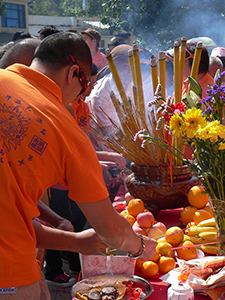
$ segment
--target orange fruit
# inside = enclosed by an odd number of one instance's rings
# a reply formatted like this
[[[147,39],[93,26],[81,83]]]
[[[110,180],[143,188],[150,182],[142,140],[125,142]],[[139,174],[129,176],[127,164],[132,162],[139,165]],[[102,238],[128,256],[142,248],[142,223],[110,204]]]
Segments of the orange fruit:
[[[138,271],[141,271],[141,266],[145,261],[138,259],[136,259],[136,261],[135,266]]]
[[[194,214],[197,210],[197,208],[193,206],[187,206],[181,211],[180,218],[181,216],[181,220],[184,224],[188,224],[188,223],[193,221],[193,218]]]
[[[124,216],[127,221],[131,224],[132,227],[133,225],[134,224],[136,220],[135,217],[131,216],[133,215],[127,214]]]
[[[156,252],[159,254],[164,255],[168,255],[170,253],[172,246],[170,243],[166,242],[160,242],[162,243],[158,243],[156,247]]]
[[[145,261],[141,266],[141,271],[143,275],[150,276],[155,276],[159,271],[159,267],[157,263],[152,261]]]
[[[197,256],[197,252],[195,247],[188,247],[184,248],[175,250],[177,251],[178,258],[186,260],[195,259]],[[195,245],[190,241],[186,241],[182,242],[179,246],[179,247],[186,246],[190,246]]]
[[[160,260],[157,262],[159,267],[159,271],[164,274],[170,271],[175,268],[176,263],[175,262],[174,258],[170,257],[162,256],[158,259]]]
[[[128,214],[128,213],[127,209],[124,210],[119,213],[124,216]]]
[[[184,237],[182,242],[187,241],[187,240],[190,241],[191,240],[190,236],[189,236],[185,234],[184,233]]]
[[[200,209],[196,211],[193,217],[193,220],[196,226],[197,224],[204,220],[206,220],[212,218],[211,214],[207,211],[203,209]]]
[[[214,217],[213,211],[212,210],[210,206],[208,205],[205,206],[201,209],[203,209],[207,211],[211,214],[212,217]]]
[[[168,228],[165,234],[165,236],[166,242],[170,243],[172,246],[176,246],[182,242],[184,235],[183,231],[182,230],[182,229],[177,226],[173,226],[173,227]]]
[[[188,196],[187,194],[188,201],[191,206],[194,206],[199,209],[203,208],[208,202],[208,194],[203,194],[204,191],[205,193],[205,188],[203,186],[197,185],[192,187],[191,187],[189,191],[188,192]]]
[[[144,212],[145,206],[144,207],[144,202],[140,199],[131,199],[129,203],[128,204],[127,209],[129,214],[135,217],[137,217],[138,214]]]
[[[175,257],[175,251],[174,250],[170,250],[168,254],[166,255],[163,256],[170,257]]]
[[[156,262],[159,258],[160,256],[158,252],[157,251],[154,253],[154,257],[150,257],[149,260]]]

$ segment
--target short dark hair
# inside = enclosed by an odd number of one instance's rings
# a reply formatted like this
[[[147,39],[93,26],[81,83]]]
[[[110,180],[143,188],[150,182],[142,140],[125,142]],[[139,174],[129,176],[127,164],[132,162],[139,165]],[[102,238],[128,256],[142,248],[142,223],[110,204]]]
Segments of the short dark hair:
[[[202,50],[201,59],[200,61],[198,74],[207,73],[209,70],[209,55],[207,50],[206,47],[202,46]],[[188,51],[194,54],[197,43],[187,43],[186,47]],[[188,60],[190,68],[192,67],[193,59],[194,58],[191,58]]]
[[[109,46],[113,46],[115,47],[122,44],[127,44],[125,40],[121,37],[114,37],[109,41],[108,46],[109,48]]]
[[[92,61],[91,54],[88,46],[81,35],[76,33],[68,32],[60,32],[51,35],[42,40],[42,41],[36,50],[33,58],[48,66],[54,70],[59,70],[68,65],[73,64],[69,56],[71,55],[74,58],[81,68],[87,75],[91,73],[91,69]]]
[[[21,31],[17,31],[14,35],[13,34],[12,41],[15,41],[19,39],[32,38],[31,34],[29,32],[20,30]]]
[[[31,64],[32,58],[36,48],[41,42],[39,39],[29,38],[21,40],[20,40],[16,43],[9,49],[5,52],[0,61],[0,68],[6,68],[11,65],[15,63],[18,63],[23,64],[28,66]]]
[[[38,33],[44,35],[44,37],[46,37],[55,33],[57,33],[61,31],[58,29],[53,25],[47,25],[45,26],[38,31]]]

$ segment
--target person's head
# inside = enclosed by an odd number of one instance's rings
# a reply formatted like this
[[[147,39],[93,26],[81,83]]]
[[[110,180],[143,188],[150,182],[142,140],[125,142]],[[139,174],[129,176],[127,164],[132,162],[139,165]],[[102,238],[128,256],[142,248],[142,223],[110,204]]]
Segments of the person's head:
[[[98,50],[100,41],[101,41],[101,37],[100,33],[96,30],[91,28],[89,28],[84,31],[81,32],[82,35],[85,41],[90,49],[91,53],[93,58],[94,56]]]
[[[91,54],[89,48],[80,34],[77,34],[69,32],[59,32],[51,35],[47,37],[40,43],[35,52],[31,65],[32,68],[43,73],[57,83],[61,89],[63,102],[66,105],[75,99],[78,94],[83,92],[86,90],[91,72],[92,62]]]
[[[35,50],[40,43],[41,41],[37,39],[29,38],[25,39],[23,39],[14,44],[14,45],[5,52],[0,61],[0,68],[6,68],[11,65],[15,63],[19,63],[28,66],[31,64],[32,58],[35,51]]]
[[[19,40],[22,39],[28,38],[32,38],[31,34],[29,32],[20,30],[21,31],[18,31],[13,35],[12,40],[14,42]]]
[[[115,33],[115,37],[119,37],[123,38],[128,45],[131,45],[131,33],[128,32],[124,30],[118,30],[116,34]]]
[[[220,70],[220,74],[222,72],[223,68],[223,64],[221,60],[217,57],[213,56],[210,56],[209,59],[209,74],[213,79],[218,69]]]
[[[109,41],[108,46],[109,50],[111,51],[117,46],[123,44],[127,44],[125,40],[123,38],[119,37],[114,37]]]
[[[38,31],[39,35],[39,39],[42,40],[46,37],[55,33],[57,33],[61,31],[58,29],[53,25],[48,25],[43,27]]]

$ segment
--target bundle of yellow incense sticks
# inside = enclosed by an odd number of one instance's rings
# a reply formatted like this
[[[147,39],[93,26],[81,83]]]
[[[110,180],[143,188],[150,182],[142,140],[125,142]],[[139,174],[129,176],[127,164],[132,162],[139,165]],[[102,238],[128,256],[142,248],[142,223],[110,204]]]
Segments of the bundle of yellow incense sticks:
[[[133,104],[128,99],[109,49],[105,52],[110,69],[120,95],[121,101],[115,97],[115,93],[111,90],[110,95],[122,127],[120,129],[120,125],[114,123],[112,119],[103,111],[108,118],[115,129],[115,132],[108,132],[101,123],[92,116],[92,120],[99,126],[100,131],[93,127],[90,133],[92,136],[106,143],[108,146],[121,153],[134,163],[145,166],[157,166],[161,164],[170,162],[169,156],[166,150],[153,144],[148,144],[142,147],[142,140],[134,141],[134,137],[137,132],[143,129],[147,129],[155,138],[160,138],[165,139],[165,129],[156,130],[156,123],[160,115],[156,113],[157,107],[147,117],[146,114],[143,92],[142,79],[138,46],[134,45],[133,49],[129,50],[128,55],[128,59],[133,85]],[[180,47],[178,42],[174,42],[174,72],[175,94],[175,104],[181,101],[186,48],[186,38],[182,38]],[[156,57],[152,56],[149,62],[151,70],[153,88],[154,94],[159,82],[162,87],[162,93],[165,100],[166,96],[166,61],[164,52],[159,52],[158,59],[158,74],[157,71]],[[200,42],[195,52],[191,75],[196,79],[201,55],[201,49],[202,45]],[[175,138],[172,142],[175,147],[179,149],[183,147],[180,140]],[[180,160],[173,159],[173,165],[180,165]]]

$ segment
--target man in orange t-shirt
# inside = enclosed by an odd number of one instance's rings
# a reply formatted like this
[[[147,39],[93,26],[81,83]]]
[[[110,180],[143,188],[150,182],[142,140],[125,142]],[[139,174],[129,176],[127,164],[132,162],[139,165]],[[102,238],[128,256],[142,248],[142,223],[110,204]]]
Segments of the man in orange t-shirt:
[[[91,55],[88,47],[82,38],[78,34],[68,33],[57,33],[46,38],[42,41],[36,50],[30,67],[17,64],[11,66],[4,70],[0,70],[1,89],[0,94],[0,163],[1,178],[0,185],[1,194],[0,199],[0,246],[0,299],[41,299],[39,282],[41,278],[40,268],[36,260],[36,246],[41,247],[53,248],[58,241],[58,234],[40,225],[36,230],[37,238],[31,221],[40,214],[36,204],[48,187],[58,183],[69,188],[69,197],[77,203],[103,242],[111,247],[130,252],[132,256],[147,260],[155,251],[156,242],[148,237],[141,237],[134,233],[129,223],[113,209],[102,175],[102,171],[95,152],[89,140],[76,123],[65,107],[76,98],[78,94],[86,89],[91,70]],[[87,246],[82,239],[76,244],[77,252],[82,252]],[[60,239],[62,248],[67,244],[70,232],[66,233]],[[71,239],[69,245],[66,250],[74,249]]]

